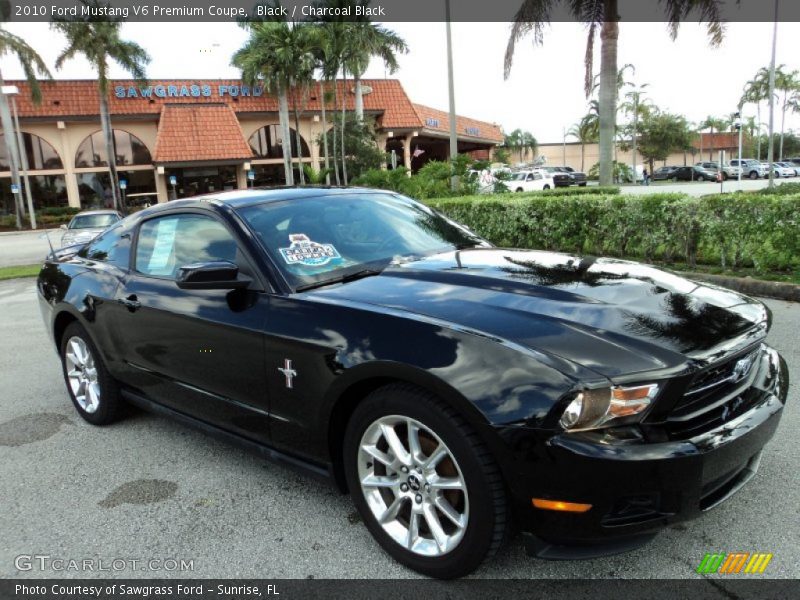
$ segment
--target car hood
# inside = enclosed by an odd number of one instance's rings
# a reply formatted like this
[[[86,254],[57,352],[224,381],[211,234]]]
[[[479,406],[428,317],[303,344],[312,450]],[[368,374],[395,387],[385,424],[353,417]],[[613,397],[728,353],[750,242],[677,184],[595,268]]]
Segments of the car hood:
[[[764,336],[770,316],[764,304],[727,290],[694,282],[646,265],[614,259],[599,259],[547,252],[480,248],[440,254],[386,269],[379,275],[309,292],[319,299],[367,304],[433,318],[476,333],[506,341],[565,359],[610,378],[645,371],[685,368],[687,361],[711,361]]]
[[[107,228],[92,228],[70,229],[66,230],[62,235],[62,239],[69,239],[77,241],[87,241],[95,238]]]

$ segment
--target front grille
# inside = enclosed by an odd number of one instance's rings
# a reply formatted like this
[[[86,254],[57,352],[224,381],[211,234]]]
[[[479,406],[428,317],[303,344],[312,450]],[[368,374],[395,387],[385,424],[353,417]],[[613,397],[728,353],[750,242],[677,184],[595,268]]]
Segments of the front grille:
[[[691,381],[686,392],[673,408],[667,420],[668,433],[672,439],[686,439],[719,426],[748,410],[757,400],[759,396],[758,392],[750,387],[757,370],[757,364],[761,354],[761,347],[750,349],[708,367],[697,373]]]

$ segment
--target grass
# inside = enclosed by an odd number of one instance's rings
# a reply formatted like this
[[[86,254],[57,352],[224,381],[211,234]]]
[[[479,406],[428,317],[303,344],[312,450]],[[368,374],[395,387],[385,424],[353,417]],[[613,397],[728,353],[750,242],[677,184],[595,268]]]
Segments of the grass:
[[[39,264],[4,267],[0,268],[0,281],[11,279],[37,276],[42,267],[40,263]]]

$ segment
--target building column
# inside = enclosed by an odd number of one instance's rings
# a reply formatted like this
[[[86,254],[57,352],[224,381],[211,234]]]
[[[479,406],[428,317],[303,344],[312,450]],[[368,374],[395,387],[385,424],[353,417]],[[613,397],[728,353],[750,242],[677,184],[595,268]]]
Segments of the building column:
[[[74,208],[80,208],[80,198],[78,185],[74,168],[74,155],[70,146],[66,129],[66,123],[62,122],[63,127],[59,127],[60,138],[61,142],[61,155],[65,173],[65,181],[68,198],[68,206]]]
[[[316,140],[322,133],[321,123],[315,119],[320,119],[316,114],[308,124],[308,136],[304,136],[310,152],[311,166],[315,171],[320,171],[324,163],[321,159],[321,149]]]
[[[247,189],[248,185],[247,176],[247,171],[244,164],[237,165],[237,189],[241,190],[243,189]]]
[[[404,164],[410,174],[411,168],[411,142],[413,138],[413,133],[409,133],[404,139],[403,145],[404,159]]]
[[[376,142],[379,148],[383,154],[383,158],[379,167],[383,170],[387,170],[387,155],[386,146],[388,139],[388,135],[385,133],[378,133]]]
[[[155,173],[155,178],[157,197],[157,203],[166,203],[169,199],[169,195],[168,186],[166,178],[166,174],[159,174],[157,169]]]

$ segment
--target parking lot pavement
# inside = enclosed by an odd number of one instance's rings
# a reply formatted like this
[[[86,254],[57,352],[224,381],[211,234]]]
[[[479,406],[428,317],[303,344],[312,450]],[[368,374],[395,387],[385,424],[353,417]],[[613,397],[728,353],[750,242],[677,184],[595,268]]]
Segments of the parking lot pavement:
[[[0,282],[0,388],[3,400],[0,404],[0,577],[149,577],[400,578],[416,576],[387,557],[360,522],[349,499],[323,484],[298,475],[161,417],[139,412],[112,426],[98,429],[80,420],[69,402],[56,354],[45,333],[37,306],[33,279]],[[800,455],[798,451],[800,352],[795,333],[800,331],[800,305],[767,300],[775,315],[770,341],[787,358],[793,380],[790,400],[775,438],[767,445],[759,474],[732,499],[697,521],[672,526],[647,546],[629,554],[589,561],[549,562],[526,557],[519,536],[499,556],[476,573],[476,577],[559,578],[690,578],[706,552],[767,552],[775,554],[766,573],[769,577],[796,578],[800,575],[800,520],[798,514]],[[132,570],[129,561],[122,571],[96,571],[18,570],[14,559],[21,555],[46,555],[52,558],[104,560],[107,569],[112,559],[193,560],[192,572]]]
[[[60,246],[61,233],[58,229],[40,230],[0,233],[0,267],[14,266],[35,264],[43,261],[49,250],[47,235],[49,235],[51,242],[56,249]]]
[[[712,182],[652,182],[649,186],[639,185],[621,185],[621,193],[632,195],[642,195],[654,193],[682,193],[692,196],[699,197],[703,195],[734,192],[739,190],[750,191],[766,188],[770,182],[766,179],[759,179],[755,180],[745,179],[740,182],[733,180],[727,180],[723,184]],[[781,185],[786,182],[800,181],[797,177],[785,179],[776,180],[776,185]]]

